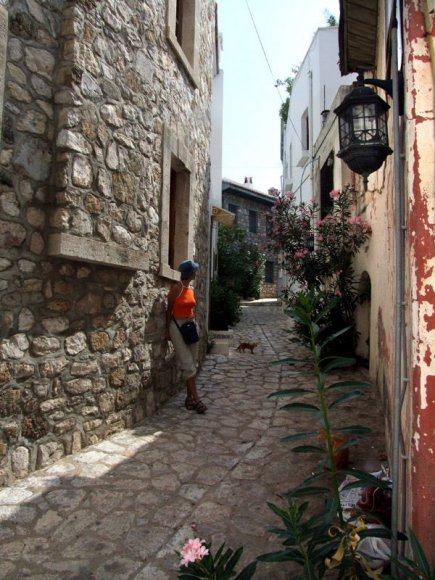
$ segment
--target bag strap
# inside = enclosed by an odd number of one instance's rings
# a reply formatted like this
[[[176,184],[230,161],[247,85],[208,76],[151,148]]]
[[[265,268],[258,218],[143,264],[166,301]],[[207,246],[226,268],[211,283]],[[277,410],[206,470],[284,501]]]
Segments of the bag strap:
[[[178,324],[174,316],[172,314],[172,318],[177,327],[180,331],[181,332],[180,326]]]

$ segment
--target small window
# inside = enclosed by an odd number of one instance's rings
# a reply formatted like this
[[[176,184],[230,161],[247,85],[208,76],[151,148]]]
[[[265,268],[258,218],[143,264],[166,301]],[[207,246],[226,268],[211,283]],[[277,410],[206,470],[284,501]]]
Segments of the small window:
[[[198,51],[198,22],[199,0],[169,0],[167,12],[167,38],[169,43],[172,47],[178,59],[185,68],[191,80],[196,86],[198,85],[197,70],[199,58]]]
[[[268,215],[266,217],[266,235],[270,237],[272,235],[273,229],[273,220],[272,216]]]
[[[163,149],[162,184],[161,224],[160,251],[160,274],[171,279],[177,279],[179,275],[176,270],[179,263],[193,254],[193,229],[192,224],[193,220],[194,162],[183,143],[183,136],[173,133],[170,129],[165,127]]]
[[[249,231],[252,233],[257,233],[257,212],[253,210],[249,210]]]
[[[274,283],[274,262],[272,261],[266,261],[265,264],[265,282],[268,283]]]
[[[308,150],[310,146],[310,139],[309,122],[309,118],[308,109],[306,109],[301,119],[301,130],[302,142],[302,146],[304,150]]]
[[[177,157],[172,156],[170,179],[169,231],[168,248],[168,265],[175,270],[180,262],[186,259],[188,243],[187,233],[188,227],[188,202],[190,186],[190,174]]]
[[[228,204],[228,211],[229,211],[235,215],[234,224],[237,224],[238,222],[238,212],[239,208],[237,205],[233,204],[229,203],[231,204]]]

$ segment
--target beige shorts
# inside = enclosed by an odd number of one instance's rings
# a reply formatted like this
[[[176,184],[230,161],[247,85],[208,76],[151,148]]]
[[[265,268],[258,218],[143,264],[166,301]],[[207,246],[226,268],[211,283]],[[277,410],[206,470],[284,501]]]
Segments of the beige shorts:
[[[183,379],[191,378],[196,375],[197,369],[199,349],[199,342],[191,345],[186,345],[180,331],[172,319],[169,326],[169,332],[174,348]],[[190,319],[176,319],[179,326],[185,322],[186,322]]]

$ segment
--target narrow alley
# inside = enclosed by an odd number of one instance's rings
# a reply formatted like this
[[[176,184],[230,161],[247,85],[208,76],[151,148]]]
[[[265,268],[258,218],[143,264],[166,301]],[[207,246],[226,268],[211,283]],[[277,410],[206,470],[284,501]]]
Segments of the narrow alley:
[[[312,471],[315,460],[304,454],[293,454],[280,438],[312,423],[311,414],[291,414],[278,408],[284,403],[266,396],[296,381],[301,384],[304,379],[285,376],[289,368],[269,363],[294,351],[287,331],[291,323],[277,303],[243,306],[242,319],[234,330],[234,342],[229,356],[208,355],[199,376],[199,391],[209,410],[203,417],[184,409],[184,396],[181,391],[155,415],[136,428],[119,433],[24,479],[0,491],[1,543],[0,578],[7,580],[20,578],[45,579],[113,579],[158,580],[175,579],[178,562],[177,552],[188,538],[198,536],[218,547],[224,540],[233,550],[244,545],[243,564],[263,553],[280,549],[279,540],[267,530],[280,523],[265,502],[279,502],[282,495]],[[372,427],[374,433],[351,456],[352,464],[369,469],[379,469],[383,451],[383,418],[379,415],[381,405],[374,401],[373,394],[343,407],[338,418]],[[259,580],[292,578],[291,566],[259,563],[254,579]],[[254,353],[235,351],[239,341],[258,342]]]

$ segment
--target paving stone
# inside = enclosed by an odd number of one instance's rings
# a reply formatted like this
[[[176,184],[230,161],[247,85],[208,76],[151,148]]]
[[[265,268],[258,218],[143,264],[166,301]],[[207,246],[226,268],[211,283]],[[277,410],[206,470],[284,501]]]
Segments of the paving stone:
[[[285,330],[291,323],[276,305],[258,306],[244,307],[241,322],[234,328],[234,345],[248,336],[259,342],[255,357],[230,347],[229,356],[208,355],[198,377],[198,389],[209,410],[204,417],[184,409],[184,393],[179,393],[154,416],[132,429],[125,430],[74,455],[70,455],[0,492],[0,537],[5,558],[0,562],[0,577],[12,580],[25,577],[51,579],[73,578],[151,580],[176,580],[179,557],[176,552],[189,537],[199,536],[217,547],[224,541],[234,549],[245,546],[241,564],[245,565],[259,554],[280,549],[281,543],[267,530],[280,524],[266,502],[278,503],[280,498],[314,469],[316,458],[294,454],[280,439],[290,433],[313,428],[312,417],[292,414],[281,410],[282,400],[266,398],[271,392],[297,384],[309,386],[311,377],[291,377],[285,367],[271,366],[271,362],[288,355],[294,348]],[[352,451],[354,466],[365,464],[380,468],[376,457],[384,448],[381,416],[376,417],[373,393],[366,396],[359,407],[340,410],[333,419],[342,422],[351,412],[353,424],[363,415],[362,423],[375,429],[367,443]],[[272,564],[259,563],[254,580],[288,580],[297,574],[292,563]]]

